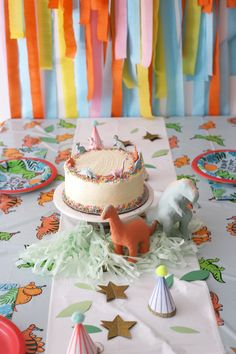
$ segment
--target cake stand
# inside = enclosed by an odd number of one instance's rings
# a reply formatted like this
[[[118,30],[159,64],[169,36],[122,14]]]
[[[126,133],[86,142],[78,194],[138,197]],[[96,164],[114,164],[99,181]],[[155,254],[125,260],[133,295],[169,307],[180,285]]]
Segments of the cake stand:
[[[54,193],[53,200],[56,207],[60,212],[74,219],[80,220],[81,221],[85,221],[93,223],[104,223],[104,224],[108,222],[107,220],[102,220],[100,215],[97,215],[80,212],[70,207],[64,202],[63,197],[64,186],[64,182],[63,181],[56,189]],[[146,202],[141,206],[138,208],[131,211],[124,213],[118,215],[122,219],[128,219],[142,214],[150,207],[153,202],[154,198],[154,194],[153,190],[149,184],[145,182],[145,185],[148,191],[148,198]]]

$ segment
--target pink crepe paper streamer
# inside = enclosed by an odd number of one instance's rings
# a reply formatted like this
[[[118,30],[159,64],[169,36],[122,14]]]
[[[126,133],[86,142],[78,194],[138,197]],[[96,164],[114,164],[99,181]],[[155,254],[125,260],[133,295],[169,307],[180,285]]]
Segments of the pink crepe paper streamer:
[[[91,29],[92,45],[93,55],[94,61],[93,59],[94,71],[94,93],[93,97],[91,101],[90,112],[90,117],[99,117],[101,114],[102,88],[102,79],[103,75],[102,71],[103,67],[103,46],[102,42],[98,40],[97,35],[97,24],[98,18],[97,11],[91,11]]]
[[[115,59],[122,59],[126,58],[127,38],[127,5],[126,0],[117,0],[119,1],[115,1],[115,35],[116,33],[115,40]]]
[[[149,67],[151,63],[152,57],[152,46],[153,28],[152,24],[153,20],[153,0],[141,0],[141,47],[142,55],[141,62],[142,66],[147,67]]]

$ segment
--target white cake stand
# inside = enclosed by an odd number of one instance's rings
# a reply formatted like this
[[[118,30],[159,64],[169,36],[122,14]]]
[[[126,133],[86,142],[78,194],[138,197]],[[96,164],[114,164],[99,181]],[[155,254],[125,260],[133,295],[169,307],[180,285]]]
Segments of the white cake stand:
[[[56,207],[60,212],[74,219],[90,222],[97,223],[107,223],[107,220],[102,220],[100,215],[96,215],[85,213],[80,212],[75,210],[67,205],[63,199],[64,183],[63,181],[56,189],[54,193],[53,200]],[[135,216],[143,214],[151,205],[153,201],[154,197],[154,193],[153,190],[149,184],[145,183],[146,186],[148,190],[149,196],[147,200],[143,205],[136,209],[125,213],[119,214],[120,219],[126,219],[131,218]]]

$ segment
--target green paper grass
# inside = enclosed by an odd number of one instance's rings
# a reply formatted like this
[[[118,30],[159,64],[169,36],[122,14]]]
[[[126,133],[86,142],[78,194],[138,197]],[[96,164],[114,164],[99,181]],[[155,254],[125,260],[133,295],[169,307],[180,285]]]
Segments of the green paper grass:
[[[142,257],[136,257],[137,263],[127,262],[127,256],[123,256],[113,253],[113,245],[109,234],[105,234],[102,224],[97,232],[92,226],[82,221],[77,227],[69,231],[59,232],[50,240],[42,240],[38,243],[31,245],[21,254],[18,263],[18,268],[24,268],[24,264],[32,265],[32,271],[37,274],[46,275],[62,275],[65,277],[70,277],[74,276],[86,281],[89,279],[92,280],[102,279],[104,271],[106,271],[129,278],[135,278],[144,272],[154,271],[159,264],[163,264],[182,267],[186,266],[185,256],[197,253],[197,247],[190,241],[186,242],[181,238],[168,238],[161,232],[156,231],[151,238],[150,247],[150,251]]]

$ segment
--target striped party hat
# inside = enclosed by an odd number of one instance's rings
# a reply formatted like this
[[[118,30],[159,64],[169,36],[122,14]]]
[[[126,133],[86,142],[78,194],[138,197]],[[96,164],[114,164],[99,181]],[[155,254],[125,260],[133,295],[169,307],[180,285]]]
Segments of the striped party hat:
[[[98,353],[98,349],[97,347],[92,340],[85,328],[83,324],[84,318],[85,318],[84,314],[79,312],[75,312],[72,316],[71,319],[74,324],[75,324],[70,342],[66,354],[96,354]]]
[[[171,294],[166,282],[165,277],[168,273],[166,268],[163,264],[156,269],[156,273],[158,277],[156,286],[153,292],[149,301],[148,307],[151,312],[161,317],[170,317],[174,316],[176,312],[176,308]]]

